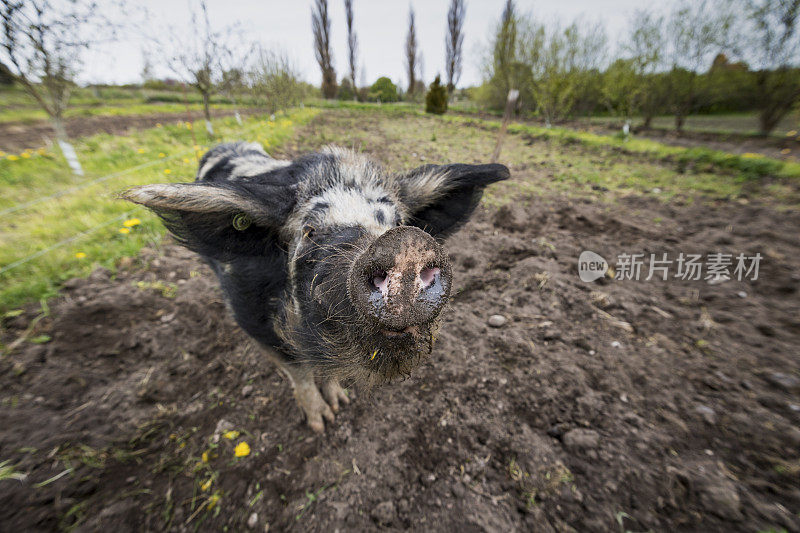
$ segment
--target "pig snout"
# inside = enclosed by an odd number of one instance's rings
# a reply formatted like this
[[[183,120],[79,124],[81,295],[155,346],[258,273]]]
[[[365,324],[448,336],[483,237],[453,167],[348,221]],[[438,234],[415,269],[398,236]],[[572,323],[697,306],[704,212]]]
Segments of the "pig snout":
[[[354,262],[349,277],[349,295],[358,310],[371,321],[388,337],[418,333],[419,326],[431,323],[441,311],[449,296],[452,279],[451,267],[443,248],[427,233],[416,227],[402,226],[387,231],[375,240]]]

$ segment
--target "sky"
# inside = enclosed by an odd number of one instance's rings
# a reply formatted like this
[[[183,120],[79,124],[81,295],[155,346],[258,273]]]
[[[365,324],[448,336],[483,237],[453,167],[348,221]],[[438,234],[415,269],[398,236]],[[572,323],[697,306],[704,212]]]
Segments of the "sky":
[[[407,82],[404,65],[404,46],[408,25],[408,13],[411,6],[415,9],[418,46],[423,56],[423,78],[429,83],[438,72],[444,76],[446,20],[450,0],[354,0],[354,25],[359,43],[359,67],[365,70],[364,79],[370,84],[381,75],[405,86]],[[314,56],[311,16],[312,0],[279,1],[275,0],[207,0],[212,26],[216,29],[239,23],[244,40],[258,42],[268,48],[279,48],[287,53],[303,79],[316,85],[320,83],[321,75]],[[637,10],[653,4],[647,0],[517,0],[518,12],[534,14],[541,21],[567,23],[577,18],[589,23],[603,21],[611,44],[615,43],[624,32],[630,17]],[[140,81],[143,63],[143,48],[147,41],[142,35],[130,35],[120,40],[104,44],[86,52],[78,80],[83,83],[135,83]],[[463,72],[459,87],[478,84],[481,80],[480,57],[503,9],[505,0],[466,0]],[[140,0],[135,3],[144,7],[149,15],[145,27],[167,39],[172,31],[188,33],[191,8],[197,4],[191,0]],[[347,72],[347,41],[343,0],[329,0],[332,23],[331,33],[335,68],[339,79]],[[167,52],[155,50],[151,60],[158,76],[171,76],[159,56]],[[122,15],[110,14],[120,22],[124,22]],[[359,84],[363,76],[358,73],[356,80]],[[672,3],[668,0],[658,5]]]

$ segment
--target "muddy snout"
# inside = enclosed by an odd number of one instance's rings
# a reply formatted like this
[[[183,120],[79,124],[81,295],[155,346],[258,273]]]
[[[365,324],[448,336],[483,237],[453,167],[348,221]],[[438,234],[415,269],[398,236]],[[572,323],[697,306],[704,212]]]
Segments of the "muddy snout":
[[[401,226],[388,231],[376,239],[353,263],[348,281],[350,297],[359,311],[378,326],[384,334],[390,337],[417,333],[420,327],[432,322],[441,311],[449,296],[452,279],[450,263],[442,247],[427,233],[415,227]]]

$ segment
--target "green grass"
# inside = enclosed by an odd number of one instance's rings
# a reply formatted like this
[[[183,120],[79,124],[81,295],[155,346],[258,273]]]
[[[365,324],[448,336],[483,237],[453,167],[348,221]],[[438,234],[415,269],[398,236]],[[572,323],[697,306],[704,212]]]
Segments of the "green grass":
[[[565,145],[577,144],[590,148],[613,148],[625,153],[638,154],[668,162],[672,161],[684,168],[691,165],[712,170],[730,170],[745,178],[772,176],[788,178],[800,178],[800,163],[783,161],[752,153],[735,154],[704,148],[689,148],[666,145],[652,140],[633,137],[626,138],[619,136],[602,135],[576,130],[561,128],[547,128],[524,124],[510,124],[508,132],[555,141]],[[444,116],[445,120],[462,124],[479,124],[492,129],[499,129],[500,121],[480,119],[458,116]]]
[[[72,237],[89,232],[24,264],[0,274],[0,313],[31,301],[52,296],[63,281],[72,277],[86,275],[98,266],[114,269],[119,257],[135,255],[142,246],[159,242],[163,232],[160,222],[145,209],[116,199],[118,192],[134,185],[157,182],[191,181],[196,171],[197,154],[212,144],[198,122],[194,125],[200,144],[196,150],[187,126],[170,125],[139,131],[128,136],[95,135],[73,142],[87,174],[82,178],[72,175],[60,153],[52,151],[28,152],[30,157],[12,160],[7,157],[0,159],[0,225],[0,269]],[[295,126],[311,119],[318,111],[302,108],[270,122],[263,117],[250,117],[240,127],[233,118],[216,119],[214,124],[218,137],[212,143],[240,139],[262,142],[268,151],[289,139]],[[140,224],[131,226],[127,234],[120,233],[124,220],[139,218]],[[63,195],[16,210],[23,203],[62,193]],[[109,179],[93,181],[111,175]]]

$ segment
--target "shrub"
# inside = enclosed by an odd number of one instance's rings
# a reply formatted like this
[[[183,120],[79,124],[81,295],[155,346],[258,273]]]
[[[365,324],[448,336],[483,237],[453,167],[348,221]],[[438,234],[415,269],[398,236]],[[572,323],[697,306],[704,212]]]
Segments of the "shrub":
[[[381,77],[370,87],[369,96],[370,101],[380,99],[380,102],[394,102],[398,101],[398,94],[396,85],[387,77]]]
[[[426,113],[443,114],[447,111],[447,100],[448,96],[446,87],[441,84],[439,75],[438,74],[430,86],[426,98]]]

